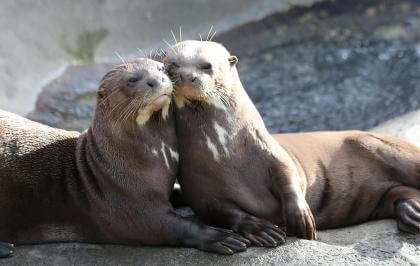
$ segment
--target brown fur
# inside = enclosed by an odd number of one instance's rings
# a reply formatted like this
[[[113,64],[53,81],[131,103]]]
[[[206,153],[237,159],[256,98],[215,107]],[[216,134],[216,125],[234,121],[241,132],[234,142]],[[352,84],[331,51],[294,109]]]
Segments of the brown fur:
[[[308,188],[304,192],[315,217],[317,228],[322,229],[338,227],[355,224],[375,219],[396,217],[401,230],[420,233],[420,174],[418,170],[420,166],[420,148],[414,145],[397,138],[378,134],[358,131],[343,131],[339,132],[319,132],[292,134],[280,134],[274,135],[276,139],[295,159],[295,163],[302,168],[302,175],[307,180]],[[408,214],[400,208],[400,204],[409,204],[414,211],[412,223],[404,224],[403,217]]]
[[[311,211],[315,214],[316,227],[321,229],[343,226],[378,218],[397,217],[400,230],[418,233],[420,229],[420,172],[420,153],[417,147],[398,139],[375,134],[359,132],[332,132],[276,135],[272,137],[267,131],[260,116],[242,86],[235,68],[236,58],[230,55],[221,45],[211,42],[186,41],[177,44],[169,51],[164,61],[172,78],[177,80],[175,97],[176,107],[175,112],[177,133],[180,146],[180,181],[186,200],[199,215],[208,222],[232,229],[246,237],[255,244],[269,246],[277,240],[264,225],[269,221],[274,224],[287,226],[288,233],[310,239],[315,238],[315,225]],[[211,67],[202,67],[209,63]]]
[[[311,239],[315,238],[315,226],[313,218],[300,188],[304,181],[300,177],[291,157],[269,134],[259,114],[241,85],[235,66],[237,59],[229,54],[221,45],[211,42],[184,41],[174,46],[164,61],[172,78],[177,80],[175,88],[175,112],[177,133],[180,146],[180,183],[187,201],[201,218],[212,224],[232,229],[246,237],[256,245],[273,246],[283,242],[282,234],[273,224],[281,226],[287,225],[284,217],[288,218],[287,223],[289,230],[303,237]]]
[[[163,64],[147,59],[139,59],[116,67],[104,77],[99,87],[96,111],[91,126],[81,134],[51,128],[0,110],[1,139],[0,144],[0,216],[0,240],[21,244],[66,241],[124,244],[165,245],[181,245],[224,254],[245,250],[247,241],[224,230],[213,228],[188,220],[176,215],[169,200],[178,170],[178,163],[175,154],[177,150],[177,140],[171,111],[166,117],[163,113],[169,102],[164,101],[160,108],[140,124],[138,118],[146,108],[157,105],[156,100],[160,95],[172,92],[172,84],[163,71]]]

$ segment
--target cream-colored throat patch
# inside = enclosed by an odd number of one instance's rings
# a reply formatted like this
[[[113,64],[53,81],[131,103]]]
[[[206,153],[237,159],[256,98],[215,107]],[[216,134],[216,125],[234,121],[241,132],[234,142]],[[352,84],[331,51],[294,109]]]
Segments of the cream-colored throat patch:
[[[150,105],[146,107],[138,110],[136,119],[136,123],[141,126],[145,125],[153,114],[152,106]],[[168,101],[162,108],[159,112],[161,112],[162,117],[165,121],[169,114],[170,101]]]

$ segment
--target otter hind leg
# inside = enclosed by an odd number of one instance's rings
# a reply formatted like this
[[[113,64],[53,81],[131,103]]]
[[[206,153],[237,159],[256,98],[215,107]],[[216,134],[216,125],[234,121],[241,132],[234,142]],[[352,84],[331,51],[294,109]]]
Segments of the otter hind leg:
[[[346,143],[374,159],[385,166],[395,170],[399,173],[396,181],[405,185],[413,186],[420,189],[420,150],[417,146],[405,141],[394,137],[369,133],[363,133],[365,134],[350,137],[345,140]]]
[[[395,207],[396,216],[399,230],[415,234],[420,234],[420,199],[409,199],[407,200],[403,200],[397,203]]]
[[[13,244],[6,243],[2,242],[0,242],[0,258],[7,258],[13,256],[14,252],[14,248]]]
[[[399,230],[406,232],[418,234],[420,233],[420,190],[411,187],[403,186],[391,187],[382,198],[377,207],[371,218],[375,219],[394,217],[396,218]]]

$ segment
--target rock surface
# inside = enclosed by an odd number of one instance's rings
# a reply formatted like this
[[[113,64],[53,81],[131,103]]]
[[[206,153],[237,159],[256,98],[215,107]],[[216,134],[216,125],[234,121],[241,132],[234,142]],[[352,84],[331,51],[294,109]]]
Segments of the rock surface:
[[[80,131],[82,131],[88,127],[92,118],[96,103],[96,92],[99,82],[105,74],[111,67],[111,65],[105,64],[95,64],[93,65],[84,65],[70,66],[63,75],[50,83],[45,87],[39,95],[36,105],[36,111],[29,114],[28,118],[54,127]]]
[[[216,40],[221,42],[239,57],[238,69],[244,85],[263,117],[269,130],[276,132],[288,132],[322,130],[367,129],[375,126],[382,122],[420,108],[420,2],[413,0],[391,1],[363,1],[341,0],[334,2],[322,2],[310,8],[296,8],[286,13],[277,13],[258,21],[249,23],[217,36]],[[88,80],[86,86],[79,76],[86,67],[74,66],[64,74],[65,83],[55,82],[53,94],[50,84],[37,102],[37,110],[29,117],[54,126],[80,130],[87,127],[93,103],[74,101],[77,96],[70,98],[59,97],[60,92],[65,92],[69,83],[79,87],[88,86],[94,79]],[[78,117],[81,121],[70,124],[65,122],[65,117]],[[103,69],[93,65],[89,71],[102,73]],[[56,110],[51,114],[43,110]],[[75,104],[79,105],[76,115]],[[84,114],[79,110],[87,110]],[[56,103],[64,105],[58,107]]]
[[[171,28],[178,36],[178,30],[181,25],[184,38],[197,38],[198,34],[206,35],[211,25],[218,31],[223,31],[246,22],[257,19],[279,10],[286,10],[293,6],[308,5],[321,0],[198,0],[194,1],[188,0],[135,0],[94,0],[90,1],[78,0],[39,0],[35,1],[21,0],[1,0],[0,5],[0,44],[0,108],[23,115],[32,110],[38,93],[46,82],[63,71],[68,64],[74,61],[114,62],[119,61],[114,52],[118,52],[124,56],[137,54],[138,47],[146,51],[164,45],[162,38],[172,43]]]
[[[342,265],[346,264],[369,265],[420,265],[420,237],[397,232],[395,222],[391,220],[383,220],[346,228],[319,232],[319,237],[318,241],[299,240],[292,238],[288,238],[288,242],[284,245],[273,249],[259,248],[250,248],[245,252],[229,256],[223,256],[211,254],[192,249],[178,248],[129,247],[108,245],[73,244],[59,244],[24,246],[17,247],[15,257],[7,259],[0,260],[0,265],[109,265],[241,265]]]

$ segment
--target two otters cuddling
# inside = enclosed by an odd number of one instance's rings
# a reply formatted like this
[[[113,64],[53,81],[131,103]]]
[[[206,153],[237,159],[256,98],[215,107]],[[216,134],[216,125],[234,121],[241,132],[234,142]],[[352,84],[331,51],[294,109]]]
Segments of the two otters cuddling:
[[[97,105],[91,126],[81,134],[48,127],[0,110],[0,216],[0,253],[1,258],[13,255],[13,245],[4,242],[20,244],[73,241],[78,242],[144,245],[184,246],[221,254],[231,254],[245,250],[249,245],[273,247],[285,242],[285,233],[308,239],[316,239],[316,230],[351,225],[374,219],[395,217],[400,230],[420,234],[420,149],[402,140],[382,135],[357,131],[303,133],[270,135],[255,107],[243,88],[236,69],[237,58],[233,56],[219,43],[203,41],[186,41],[175,44],[166,54],[162,63],[147,59],[137,59],[115,67],[103,77],[97,93]],[[179,216],[174,210],[170,198],[176,177],[181,185],[183,198],[204,223]]]

